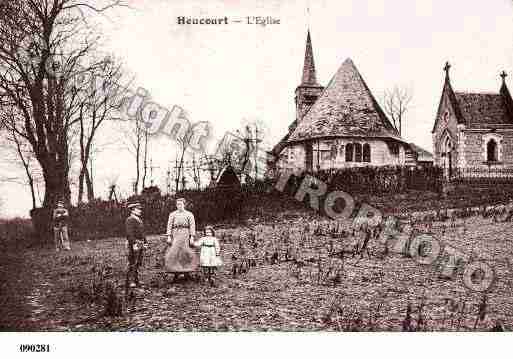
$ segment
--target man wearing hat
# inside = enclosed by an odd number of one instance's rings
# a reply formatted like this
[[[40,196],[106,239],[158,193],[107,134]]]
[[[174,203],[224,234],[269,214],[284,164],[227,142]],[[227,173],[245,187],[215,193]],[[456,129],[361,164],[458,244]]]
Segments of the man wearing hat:
[[[130,212],[129,216],[126,220],[126,232],[128,244],[128,264],[129,264],[127,276],[127,284],[132,288],[140,285],[138,274],[139,267],[141,266],[143,255],[143,251],[147,246],[147,242],[144,233],[144,229],[143,222],[141,218],[142,212],[142,205],[138,202],[132,202],[127,205]]]
[[[63,201],[58,201],[56,207],[53,212],[54,232],[54,240],[56,251],[58,252],[62,249],[71,250],[70,246],[70,242],[68,234],[68,228],[67,224],[69,219],[69,212],[65,207]]]

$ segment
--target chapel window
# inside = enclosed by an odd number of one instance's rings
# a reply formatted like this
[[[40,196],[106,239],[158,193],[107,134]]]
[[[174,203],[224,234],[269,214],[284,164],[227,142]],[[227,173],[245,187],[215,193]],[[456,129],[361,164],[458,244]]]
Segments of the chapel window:
[[[371,156],[370,145],[367,143],[366,142],[363,146],[363,162],[371,162]]]
[[[345,156],[346,162],[352,162],[353,160],[353,149],[354,147],[352,143],[348,143],[346,146]]]
[[[354,146],[355,157],[354,161],[357,162],[362,162],[362,145],[359,143],[355,143]]]
[[[490,162],[494,162],[498,161],[498,152],[497,143],[494,139],[490,139],[487,144],[487,161]]]

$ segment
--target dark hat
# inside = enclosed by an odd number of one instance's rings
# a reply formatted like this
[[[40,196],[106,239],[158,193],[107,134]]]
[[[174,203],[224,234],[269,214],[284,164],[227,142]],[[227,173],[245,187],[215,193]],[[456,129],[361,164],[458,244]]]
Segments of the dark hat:
[[[130,210],[133,210],[137,208],[140,209],[142,209],[142,206],[139,202],[135,201],[134,202],[130,202],[127,204],[127,208]]]
[[[176,202],[180,202],[187,203],[186,199],[184,198],[178,198],[177,197]]]

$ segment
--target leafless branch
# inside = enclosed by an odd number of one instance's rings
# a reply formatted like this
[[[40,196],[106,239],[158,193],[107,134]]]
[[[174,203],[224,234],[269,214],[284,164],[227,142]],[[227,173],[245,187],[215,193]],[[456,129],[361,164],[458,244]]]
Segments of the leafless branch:
[[[390,90],[386,90],[383,95],[383,101],[384,109],[385,113],[389,116],[392,121],[392,123],[401,136],[402,130],[402,125],[404,118],[405,113],[408,111],[413,95],[411,89],[405,87],[401,87],[396,85]]]

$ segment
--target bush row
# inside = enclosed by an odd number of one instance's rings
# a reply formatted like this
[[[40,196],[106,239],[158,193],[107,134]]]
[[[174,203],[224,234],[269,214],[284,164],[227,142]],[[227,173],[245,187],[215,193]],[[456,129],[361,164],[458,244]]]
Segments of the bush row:
[[[302,180],[308,174],[313,175],[327,184],[329,191],[342,190],[351,194],[380,194],[389,192],[400,193],[411,189],[424,190],[432,190],[438,188],[442,172],[435,168],[414,169],[403,167],[364,167],[351,169],[342,169],[335,171],[323,171],[315,173],[304,173],[299,176],[291,176],[283,194],[272,187],[277,179],[268,179],[263,182],[258,181],[238,188],[221,188],[183,191],[173,196],[161,195],[159,190],[147,191],[137,198],[143,205],[143,217],[147,234],[165,234],[169,213],[175,210],[175,201],[177,197],[185,197],[188,202],[187,208],[195,215],[197,226],[200,230],[205,224],[218,224],[224,222],[239,223],[247,218],[277,219],[277,214],[288,211],[304,209],[305,204],[309,205],[309,197],[303,203],[295,201],[294,196]],[[113,201],[97,201],[78,205],[70,209],[70,234],[74,239],[95,239],[125,236],[125,220],[128,215],[125,202],[121,203]],[[39,208],[32,215],[35,228],[43,228],[42,223],[50,221],[50,212]],[[51,241],[51,233],[47,233],[43,236]]]
[[[393,192],[394,193],[403,193],[409,190],[432,191],[437,192],[441,191],[443,180],[443,172],[441,168],[435,167],[416,167],[394,166],[386,166],[384,167],[367,167],[339,169],[332,171],[326,170],[315,173],[313,175],[327,184],[330,191],[337,190],[342,190],[349,193],[358,194],[364,193],[370,195],[374,195]]]

